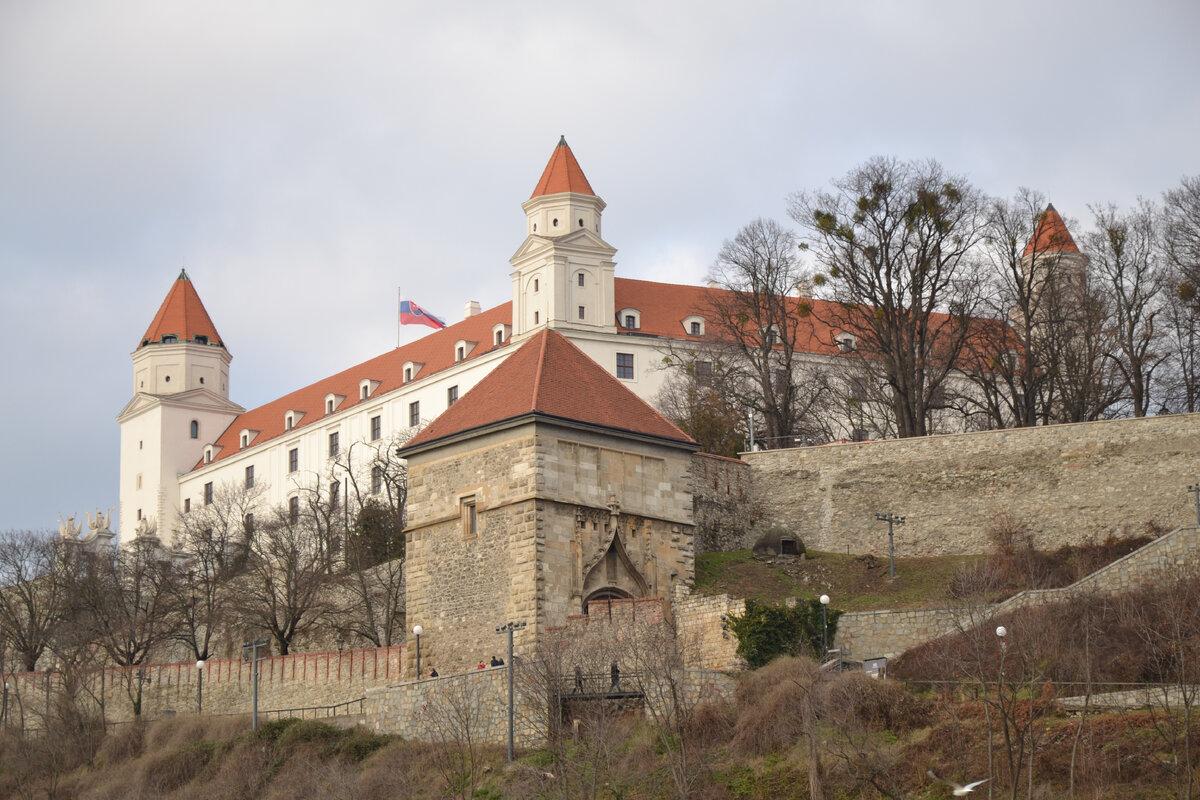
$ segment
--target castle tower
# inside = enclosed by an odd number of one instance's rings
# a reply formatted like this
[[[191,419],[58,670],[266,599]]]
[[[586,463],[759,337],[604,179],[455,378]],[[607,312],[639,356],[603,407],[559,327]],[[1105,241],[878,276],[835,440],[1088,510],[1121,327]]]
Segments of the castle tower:
[[[601,216],[606,204],[593,191],[564,137],[560,139],[531,197],[522,205],[527,217],[526,240],[510,260],[513,267],[513,336],[519,339],[543,327],[616,334],[614,290],[614,249],[601,238]]]
[[[227,399],[230,356],[185,270],[181,271],[133,354],[134,396],[116,418],[121,428],[119,540],[126,544],[139,532],[156,527],[160,538],[170,542],[178,512],[178,475],[191,470],[203,457],[206,445],[211,444],[243,409]]]
[[[548,627],[563,625],[572,614],[588,613],[589,604],[623,598],[669,600],[680,585],[692,583],[694,570],[691,458],[698,445],[563,336],[544,327],[401,449],[409,474],[406,580],[406,625],[422,625],[425,663],[445,672],[468,668],[500,645],[494,626],[509,621],[527,623],[519,641],[523,647],[538,639]]]
[[[1035,230],[1023,252],[1022,265],[1027,275],[1032,274],[1040,287],[1044,288],[1046,281],[1053,281],[1059,288],[1084,287],[1087,269],[1090,259],[1078,249],[1061,216],[1052,204],[1048,204],[1038,220]]]

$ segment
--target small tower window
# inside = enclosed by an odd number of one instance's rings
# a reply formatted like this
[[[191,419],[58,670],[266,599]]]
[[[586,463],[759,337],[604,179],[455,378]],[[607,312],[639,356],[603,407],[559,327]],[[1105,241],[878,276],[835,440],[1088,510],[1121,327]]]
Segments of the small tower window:
[[[586,317],[585,306],[580,305],[582,306],[578,306],[578,319],[583,321]]]
[[[534,292],[538,292],[539,290],[540,282],[536,277],[533,283],[533,288]]]
[[[539,312],[535,311],[533,316],[533,320],[534,324],[535,325],[539,324]]]
[[[577,285],[580,287],[584,287],[585,281],[584,273],[581,272],[577,274]]]
[[[557,227],[559,223],[559,220],[555,217],[552,221],[552,225],[553,227]]]
[[[194,338],[195,344],[206,345],[210,342],[209,341],[208,337],[204,335],[196,335]]]
[[[163,335],[161,340],[163,344],[169,344],[178,342],[178,336],[171,334],[166,334],[168,335]]]
[[[579,218],[578,223],[578,224],[581,229],[585,227],[583,218]]]
[[[199,439],[199,424],[197,420],[192,420],[190,423],[190,429],[189,434],[191,439]]]

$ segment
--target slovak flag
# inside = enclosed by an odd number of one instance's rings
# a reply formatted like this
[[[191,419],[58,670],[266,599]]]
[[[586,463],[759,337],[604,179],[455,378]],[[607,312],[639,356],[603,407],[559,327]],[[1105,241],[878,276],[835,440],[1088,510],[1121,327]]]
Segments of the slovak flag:
[[[400,303],[400,325],[414,324],[425,325],[437,329],[442,329],[447,327],[443,321],[425,311],[414,302],[403,299]]]

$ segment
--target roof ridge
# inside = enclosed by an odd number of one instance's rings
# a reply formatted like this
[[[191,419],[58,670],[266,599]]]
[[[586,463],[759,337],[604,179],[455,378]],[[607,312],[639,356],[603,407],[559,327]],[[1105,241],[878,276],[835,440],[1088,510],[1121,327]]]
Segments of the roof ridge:
[[[541,335],[541,340],[533,383],[531,399],[531,410],[536,411],[538,408],[538,402],[541,385],[543,371],[546,359],[546,354],[547,344],[549,337],[549,328],[546,328]]]

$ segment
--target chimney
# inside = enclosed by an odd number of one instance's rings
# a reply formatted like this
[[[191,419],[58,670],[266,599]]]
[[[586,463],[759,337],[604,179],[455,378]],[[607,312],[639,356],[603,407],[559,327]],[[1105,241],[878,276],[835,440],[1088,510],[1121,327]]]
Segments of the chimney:
[[[468,319],[473,316],[478,315],[481,311],[481,306],[479,301],[471,300],[466,303],[464,309],[464,319]]]

